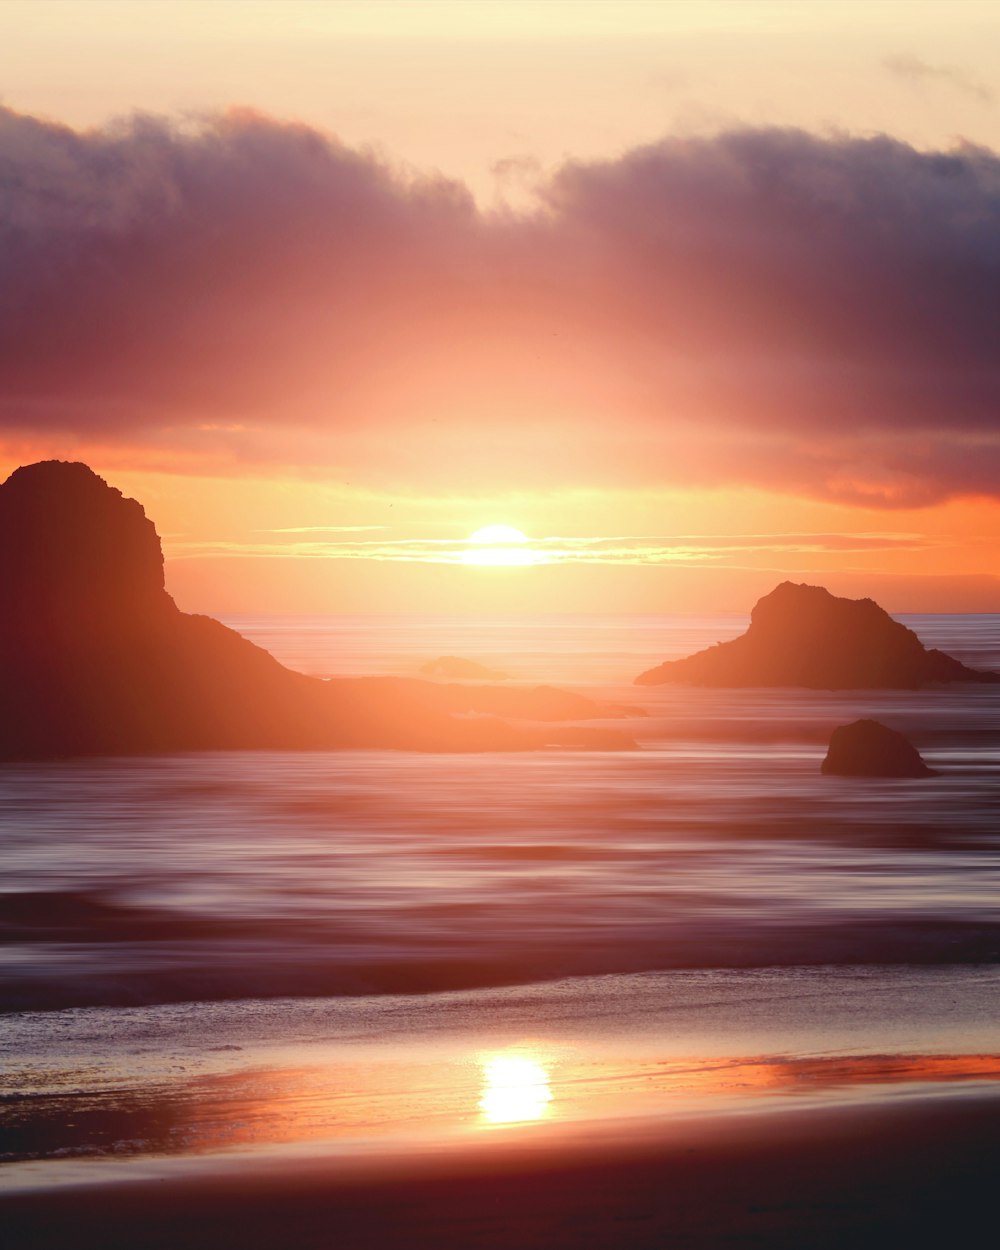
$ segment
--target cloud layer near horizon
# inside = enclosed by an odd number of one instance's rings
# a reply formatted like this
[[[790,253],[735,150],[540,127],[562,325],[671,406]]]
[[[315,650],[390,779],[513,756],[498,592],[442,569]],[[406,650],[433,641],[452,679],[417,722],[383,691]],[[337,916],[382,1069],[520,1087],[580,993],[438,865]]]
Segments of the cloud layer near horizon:
[[[647,566],[710,563],[724,566],[736,558],[795,557],[889,551],[928,551],[945,544],[918,534],[787,534],[697,535],[626,535],[588,538],[555,536],[530,539],[527,545],[514,550],[528,557],[522,564],[570,564]],[[285,558],[459,565],[479,562],[468,557],[483,549],[467,539],[385,536],[375,539],[315,536],[319,526],[311,532],[303,528],[277,530],[284,541],[234,541],[176,538],[164,544],[170,559],[239,558]],[[381,529],[387,527],[355,527],[359,529]]]
[[[531,214],[485,213],[455,181],[406,174],[311,129],[241,112],[181,125],[141,116],[87,133],[0,109],[0,427],[11,440],[113,444],[216,469],[254,464],[339,474],[360,482],[460,489],[574,485],[753,485],[864,504],[912,507],[961,493],[1000,496],[1000,156],[978,148],[928,154],[886,138],[819,137],[794,130],[737,131],[699,140],[670,139],[599,163],[569,163],[538,188],[539,206]]]

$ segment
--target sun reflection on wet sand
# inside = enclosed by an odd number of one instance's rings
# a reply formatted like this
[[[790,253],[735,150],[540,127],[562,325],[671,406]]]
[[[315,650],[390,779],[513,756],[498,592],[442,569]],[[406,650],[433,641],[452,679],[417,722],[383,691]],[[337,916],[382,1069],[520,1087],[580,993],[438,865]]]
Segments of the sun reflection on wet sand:
[[[536,1059],[516,1053],[501,1053],[482,1057],[483,1088],[479,1104],[482,1122],[489,1124],[510,1124],[541,1120],[547,1117],[553,1097],[548,1070]]]
[[[672,1117],[744,1109],[766,1110],[791,1105],[815,1105],[940,1092],[963,1085],[971,1092],[1000,1084],[999,1054],[657,1057],[621,1050],[613,1053],[559,1042],[494,1050],[457,1046],[441,1053],[391,1061],[374,1052],[359,1053],[350,1061],[295,1066],[247,1067],[160,1082],[87,1087],[87,1072],[71,1070],[17,1096],[7,1090],[0,1150],[7,1171],[19,1160],[198,1154],[322,1143],[348,1143],[355,1154],[361,1142],[386,1150],[439,1144],[493,1127],[558,1129],[568,1139],[589,1135],[597,1124],[663,1122]]]

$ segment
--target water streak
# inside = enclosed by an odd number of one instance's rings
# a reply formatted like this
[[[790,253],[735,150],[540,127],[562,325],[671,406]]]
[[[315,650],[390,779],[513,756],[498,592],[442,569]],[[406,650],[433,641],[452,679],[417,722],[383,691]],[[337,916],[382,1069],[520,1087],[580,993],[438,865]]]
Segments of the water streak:
[[[379,752],[219,754],[3,767],[0,800],[5,872],[0,894],[0,1003],[9,1008],[306,994],[420,992],[584,974],[689,967],[993,961],[1000,957],[1000,766],[1000,700],[994,687],[960,687],[908,692],[726,691],[631,687],[621,681],[655,661],[723,637],[723,621],[682,618],[542,618],[535,621],[393,620],[365,629],[355,618],[291,621],[240,622],[284,658],[322,672],[338,657],[341,671],[413,671],[428,655],[466,654],[528,680],[576,672],[576,688],[635,704],[648,714],[626,723],[643,747],[637,754],[556,752],[456,757]],[[859,716],[874,716],[910,734],[939,775],[918,783],[821,778],[818,766],[831,728]],[[942,617],[907,620],[923,637],[977,663],[1000,668],[1000,617]]]

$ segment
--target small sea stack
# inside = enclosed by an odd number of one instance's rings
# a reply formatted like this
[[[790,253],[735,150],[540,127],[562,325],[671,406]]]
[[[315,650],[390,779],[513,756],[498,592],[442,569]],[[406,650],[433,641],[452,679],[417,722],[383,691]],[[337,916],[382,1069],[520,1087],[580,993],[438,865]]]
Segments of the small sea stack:
[[[826,775],[883,778],[921,778],[933,775],[933,770],[926,765],[919,753],[904,735],[874,720],[862,719],[848,725],[837,727],[832,734],[827,754],[821,765],[821,772]]]
[[[831,690],[850,689],[914,689],[933,683],[1000,683],[1000,674],[972,669],[939,650],[925,648],[915,633],[896,620],[871,599],[852,600],[835,596],[822,587],[784,582],[757,602],[752,612],[750,626],[744,635],[675,661],[668,661],[637,676],[635,684],[648,686],[671,683],[716,687],[796,687]]]

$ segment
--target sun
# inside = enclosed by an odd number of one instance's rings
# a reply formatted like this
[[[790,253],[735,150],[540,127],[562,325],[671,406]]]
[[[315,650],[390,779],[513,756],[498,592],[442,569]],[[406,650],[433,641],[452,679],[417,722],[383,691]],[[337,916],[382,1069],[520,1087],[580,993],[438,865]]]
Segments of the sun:
[[[543,1119],[548,1115],[553,1098],[548,1071],[543,1064],[531,1058],[515,1054],[495,1054],[482,1059],[483,1088],[479,1104],[482,1121],[488,1124],[509,1124]]]
[[[468,545],[462,553],[462,560],[465,564],[483,566],[525,566],[540,563],[543,559],[542,553],[532,547],[528,536],[515,527],[499,524],[494,524],[477,529],[467,540]]]

